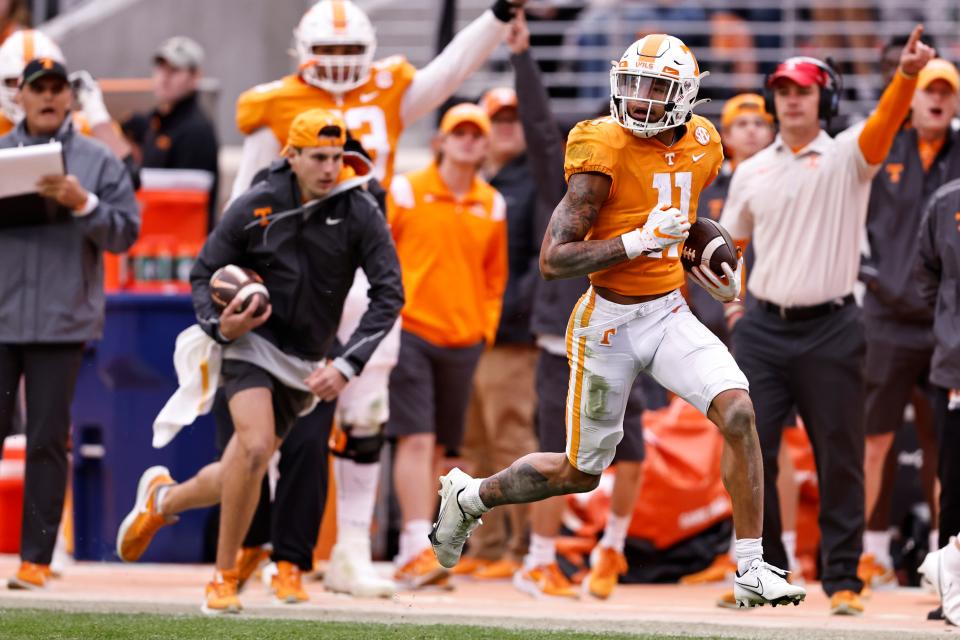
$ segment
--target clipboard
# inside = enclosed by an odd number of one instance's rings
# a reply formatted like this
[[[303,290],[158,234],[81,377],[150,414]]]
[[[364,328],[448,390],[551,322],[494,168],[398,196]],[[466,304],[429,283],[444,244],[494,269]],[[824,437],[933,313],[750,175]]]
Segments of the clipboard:
[[[40,177],[47,175],[65,175],[66,165],[61,142],[49,142],[51,143],[0,149],[0,228],[55,223],[71,220],[72,215],[69,209],[51,199],[43,197],[36,191],[36,184]]]

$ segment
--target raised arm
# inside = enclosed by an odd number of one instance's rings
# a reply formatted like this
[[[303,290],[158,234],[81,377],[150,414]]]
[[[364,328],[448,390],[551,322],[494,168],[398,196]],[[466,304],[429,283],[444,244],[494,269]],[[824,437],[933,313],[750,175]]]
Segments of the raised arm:
[[[917,25],[901,53],[899,68],[890,84],[883,93],[876,109],[867,120],[859,136],[858,141],[861,152],[868,163],[874,165],[881,163],[891,148],[894,139],[908,113],[917,82],[917,75],[935,54],[932,48],[919,41],[923,31],[923,25]]]

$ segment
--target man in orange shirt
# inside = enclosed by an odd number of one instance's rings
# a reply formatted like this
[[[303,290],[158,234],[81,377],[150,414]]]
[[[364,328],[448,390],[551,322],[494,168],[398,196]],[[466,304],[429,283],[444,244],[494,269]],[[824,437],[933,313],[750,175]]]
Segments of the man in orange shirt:
[[[643,370],[709,417],[724,436],[723,480],[733,499],[738,571],[734,586],[737,600],[745,605],[799,603],[806,596],[803,588],[787,583],[785,572],[762,561],[763,466],[746,379],[723,344],[691,314],[679,291],[685,280],[678,249],[695,217],[700,191],[716,177],[723,159],[719,135],[709,120],[692,114],[702,75],[693,54],[677,37],[654,33],[632,44],[611,70],[611,116],[579,123],[568,137],[565,166],[569,190],[555,210],[541,249],[541,270],[547,279],[590,274],[591,287],[574,309],[567,331],[567,349],[572,368],[567,400],[567,454],[535,453],[519,459],[510,467],[489,478],[474,479],[456,468],[441,479],[441,508],[430,536],[439,564],[450,567],[458,560],[464,543],[484,512],[498,505],[538,501],[551,496],[593,490],[613,458],[622,436],[627,393],[637,374]],[[695,266],[693,278],[716,298],[729,303],[739,295],[741,270],[724,265],[724,280]]]
[[[507,277],[507,244],[506,205],[501,195],[477,175],[487,153],[491,123],[485,111],[476,104],[462,103],[450,109],[441,120],[436,161],[424,169],[393,178],[388,199],[388,217],[400,260],[406,303],[401,315],[402,328],[398,361],[390,376],[390,414],[386,435],[397,439],[394,478],[403,521],[395,579],[407,588],[446,583],[448,571],[432,555],[428,539],[436,506],[434,477],[442,450],[457,450],[461,443],[474,372],[483,349],[494,344]]]

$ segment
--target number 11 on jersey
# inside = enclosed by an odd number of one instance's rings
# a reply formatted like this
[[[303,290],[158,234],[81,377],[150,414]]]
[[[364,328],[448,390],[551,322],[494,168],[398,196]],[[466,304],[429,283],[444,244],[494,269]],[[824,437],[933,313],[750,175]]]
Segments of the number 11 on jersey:
[[[692,183],[692,172],[678,172],[674,173],[653,173],[653,186],[658,192],[658,206],[673,206],[673,188],[680,189],[680,200],[679,209],[684,216],[688,217],[690,204]],[[666,258],[679,259],[680,242],[671,246],[667,251]],[[646,257],[655,258],[663,258],[663,253],[651,253]]]

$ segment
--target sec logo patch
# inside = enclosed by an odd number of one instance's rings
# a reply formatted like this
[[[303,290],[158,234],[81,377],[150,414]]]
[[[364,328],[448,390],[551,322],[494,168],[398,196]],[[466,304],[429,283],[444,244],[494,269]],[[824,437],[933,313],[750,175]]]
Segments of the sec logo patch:
[[[696,140],[702,145],[706,146],[710,141],[710,135],[708,131],[702,126],[698,126],[695,130],[694,135]]]
[[[382,90],[389,89],[393,84],[393,74],[387,70],[380,70],[375,76],[375,83],[378,88]]]

